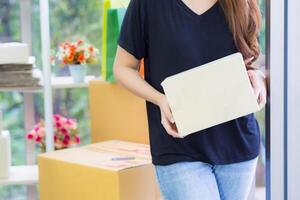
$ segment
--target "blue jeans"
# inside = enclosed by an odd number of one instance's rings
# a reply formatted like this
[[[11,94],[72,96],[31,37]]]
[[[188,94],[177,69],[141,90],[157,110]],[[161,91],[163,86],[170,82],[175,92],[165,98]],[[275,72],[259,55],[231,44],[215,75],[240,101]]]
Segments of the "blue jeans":
[[[251,160],[237,163],[222,165],[213,165],[202,162],[181,162],[165,166],[156,165],[155,168],[157,177],[164,200],[238,200],[246,200],[249,194],[254,176],[257,162],[257,158]]]

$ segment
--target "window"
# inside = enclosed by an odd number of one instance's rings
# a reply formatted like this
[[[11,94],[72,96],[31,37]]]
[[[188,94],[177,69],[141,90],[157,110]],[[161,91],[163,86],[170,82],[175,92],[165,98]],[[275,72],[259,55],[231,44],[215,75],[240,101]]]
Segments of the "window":
[[[68,0],[64,1],[56,0],[49,0],[50,23],[51,37],[51,48],[55,51],[58,44],[66,40],[75,40],[79,38],[86,40],[100,49],[101,47],[101,34],[102,24],[101,20],[102,10],[102,1],[92,0],[87,3],[84,1],[78,1]],[[10,130],[11,134],[13,160],[12,165],[22,165],[26,163],[25,154],[25,142],[24,117],[19,117],[24,115],[24,97],[22,93],[14,92],[0,92],[0,108],[4,113],[4,120],[5,128]],[[89,143],[90,139],[89,134],[90,130],[89,126],[88,99],[88,92],[86,88],[81,89],[64,89],[54,90],[53,96],[54,108],[54,113],[58,113],[78,120],[79,133],[81,137],[81,145]],[[0,22],[0,42],[21,41],[20,1],[14,0],[4,0],[0,2]],[[36,66],[42,70],[41,53],[40,19],[39,0],[30,0],[31,5],[32,49],[32,53],[36,58]],[[26,200],[26,186],[0,186],[0,199],[11,200]],[[36,122],[44,117],[43,95],[38,93],[33,94],[34,100],[34,118]],[[99,54],[98,64],[89,67],[88,74],[98,76],[100,73],[100,64],[101,62]],[[56,66],[51,69],[55,75],[60,76],[67,75],[69,70]]]

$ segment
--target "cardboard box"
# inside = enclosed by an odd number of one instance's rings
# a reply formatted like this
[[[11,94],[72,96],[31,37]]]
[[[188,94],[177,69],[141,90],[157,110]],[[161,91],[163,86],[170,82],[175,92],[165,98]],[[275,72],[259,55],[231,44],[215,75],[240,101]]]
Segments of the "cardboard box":
[[[108,142],[92,144],[87,146],[56,151],[42,154],[38,157],[39,171],[40,200],[151,200],[160,199],[160,197],[153,166],[151,162],[150,154],[148,145],[141,145],[134,143],[130,143],[119,141],[108,141]],[[128,158],[128,160],[123,160],[123,158]]]
[[[247,74],[243,59],[241,53],[236,53],[209,63],[180,73],[166,78],[161,84],[163,87],[173,115],[179,133],[181,137],[237,118],[260,110],[254,92]]]
[[[145,100],[142,99],[136,96],[120,85],[108,83],[101,80],[94,80],[89,82],[89,110],[91,121],[91,139],[92,143],[110,140],[121,140],[149,144],[149,138],[146,108]]]

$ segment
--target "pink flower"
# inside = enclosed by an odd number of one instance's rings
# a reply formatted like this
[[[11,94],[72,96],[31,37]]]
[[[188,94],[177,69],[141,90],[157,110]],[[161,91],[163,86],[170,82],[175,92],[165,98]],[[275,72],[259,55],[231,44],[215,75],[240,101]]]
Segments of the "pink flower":
[[[35,140],[37,142],[41,142],[42,141],[42,137],[38,136],[37,136]]]
[[[70,143],[70,141],[68,140],[63,140],[62,142],[64,146],[68,146]]]
[[[50,56],[50,61],[51,65],[55,65],[55,60],[54,56]]]
[[[68,140],[69,142],[70,138],[70,135],[65,135],[64,138],[64,140]]]
[[[75,137],[75,141],[78,145],[80,142],[80,138],[77,134]]]
[[[32,140],[34,138],[34,134],[31,132],[27,134],[26,135],[27,139]]]
[[[42,127],[38,129],[40,130],[37,131],[37,133],[40,137],[44,137],[45,133],[45,129],[46,128]]]
[[[34,127],[34,131],[37,132],[38,132],[40,128],[39,125],[38,125]]]
[[[72,121],[74,120],[68,119],[66,121],[66,125],[71,126],[72,126],[74,122]]]
[[[57,128],[60,128],[61,127],[61,123],[57,122],[56,125]]]
[[[69,128],[76,130],[74,129],[77,129],[77,124],[75,119],[68,119],[67,118],[66,123]]]
[[[63,135],[68,134],[69,134],[68,130],[66,128],[62,128],[61,130],[62,134],[65,134]]]
[[[54,120],[56,121],[60,121],[61,120],[61,116],[56,114],[54,116]]]
[[[84,41],[80,39],[78,39],[77,42],[78,46],[79,45],[83,44]]]
[[[53,114],[54,132],[54,138],[55,147],[58,148],[68,147],[73,144],[79,144],[80,142],[80,138],[77,134],[77,123],[75,119],[73,119],[60,116],[62,115],[55,114],[54,116]],[[34,126],[31,132],[30,132],[26,134],[26,138],[29,140],[35,140],[36,143],[44,143],[45,137],[45,124],[43,120],[42,120]]]

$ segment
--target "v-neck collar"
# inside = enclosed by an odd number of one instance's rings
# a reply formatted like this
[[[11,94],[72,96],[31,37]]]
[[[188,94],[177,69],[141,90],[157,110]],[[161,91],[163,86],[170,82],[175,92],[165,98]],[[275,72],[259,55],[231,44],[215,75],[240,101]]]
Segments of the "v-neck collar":
[[[203,13],[199,14],[198,14],[195,12],[187,5],[181,0],[176,0],[183,9],[187,12],[194,17],[198,18],[202,18],[207,15],[214,11],[218,6],[219,5],[219,1],[217,1],[210,7],[205,11]]]

